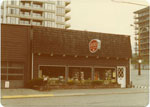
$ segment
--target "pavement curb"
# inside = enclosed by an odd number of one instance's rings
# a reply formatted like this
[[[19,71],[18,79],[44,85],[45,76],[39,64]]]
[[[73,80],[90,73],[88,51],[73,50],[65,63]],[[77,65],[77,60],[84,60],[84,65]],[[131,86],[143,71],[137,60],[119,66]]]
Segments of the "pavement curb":
[[[27,98],[33,98],[48,97],[63,97],[67,96],[65,97],[70,96],[80,96],[95,95],[104,95],[119,94],[128,94],[143,93],[149,93],[147,92],[142,91],[144,92],[139,91],[141,92],[138,91],[136,92],[127,92],[113,93],[78,93],[64,94],[54,94],[56,95],[52,94],[46,94],[32,95],[20,95],[6,96],[2,96],[2,99],[12,99]]]
[[[134,84],[132,88],[142,88],[145,89],[150,87],[145,86],[135,85]]]
[[[18,95],[6,96],[2,96],[2,99],[9,99],[22,98],[34,98],[38,97],[36,98],[43,97],[50,97],[55,95],[52,94],[41,94],[37,95]]]

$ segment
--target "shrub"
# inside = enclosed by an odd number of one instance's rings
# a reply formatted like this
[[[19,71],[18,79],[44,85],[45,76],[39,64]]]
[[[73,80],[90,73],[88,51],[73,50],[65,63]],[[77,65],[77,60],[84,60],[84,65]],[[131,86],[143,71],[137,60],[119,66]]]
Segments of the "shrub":
[[[111,84],[111,80],[104,80],[104,84],[107,85]]]
[[[76,82],[72,80],[70,81],[68,81],[67,84],[70,85],[76,85]]]
[[[34,86],[42,86],[44,84],[43,79],[37,78],[39,79],[33,79],[27,82],[25,86],[28,88],[34,88]]]
[[[90,80],[85,80],[84,83],[84,85],[91,85],[92,81]]]
[[[103,80],[95,80],[90,83],[93,85],[102,85],[104,83]]]

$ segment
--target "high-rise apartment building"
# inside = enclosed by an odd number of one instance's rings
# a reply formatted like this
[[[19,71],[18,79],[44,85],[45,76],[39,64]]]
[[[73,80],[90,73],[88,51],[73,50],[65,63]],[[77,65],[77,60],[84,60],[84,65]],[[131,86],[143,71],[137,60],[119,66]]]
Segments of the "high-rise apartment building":
[[[136,43],[135,41],[136,48],[135,46],[135,51],[139,57],[140,56],[144,61],[145,59],[147,63],[148,61],[149,55],[150,55],[149,51],[150,43],[149,38],[150,40],[149,33],[149,21],[150,17],[149,12],[149,7],[145,7],[147,8],[144,8],[134,12],[135,16],[134,18],[135,20],[134,25],[135,23],[135,32],[136,38],[135,36]]]
[[[1,23],[13,24],[28,25],[43,26],[48,27],[65,28],[65,29],[70,27],[70,24],[66,22],[69,20],[70,20],[70,16],[68,14],[70,11],[71,10],[68,5],[70,4],[70,1],[68,0],[31,0],[3,0],[1,7]]]

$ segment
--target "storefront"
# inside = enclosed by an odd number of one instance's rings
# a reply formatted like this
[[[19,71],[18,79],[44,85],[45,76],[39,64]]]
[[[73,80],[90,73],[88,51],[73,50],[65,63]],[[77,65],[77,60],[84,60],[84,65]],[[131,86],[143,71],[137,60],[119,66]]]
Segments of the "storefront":
[[[44,75],[54,80],[62,79],[63,81],[74,80],[80,81],[81,80],[106,80],[108,79],[115,82],[121,84],[121,87],[127,87],[130,83],[130,64],[131,52],[130,37],[125,35],[121,35],[102,33],[84,31],[70,30],[58,29],[54,28],[36,27],[25,26],[13,25],[2,25],[2,36],[8,36],[8,38],[2,38],[2,42],[7,40],[7,45],[12,36],[21,34],[26,35],[25,40],[21,39],[23,37],[16,36],[22,40],[25,45],[26,46],[22,45],[23,50],[19,47],[17,48],[21,56],[24,56],[24,58],[18,58],[21,62],[24,62],[23,71],[24,71],[23,78],[24,83],[29,80],[35,78],[40,78]],[[18,59],[12,58],[8,53],[6,57],[4,54],[5,59],[2,58],[2,62],[11,60],[15,61]],[[2,54],[13,50],[8,47],[4,49],[5,45],[2,44]],[[12,28],[10,32],[17,32],[9,34],[11,33],[6,32],[6,28]],[[3,81],[12,81],[7,79],[3,79]],[[15,50],[17,46],[11,47]],[[26,32],[22,31],[26,29]],[[20,53],[23,51],[24,49],[24,53]],[[10,44],[13,44],[11,41]],[[3,73],[2,76],[3,78]],[[14,55],[15,56],[15,52]]]

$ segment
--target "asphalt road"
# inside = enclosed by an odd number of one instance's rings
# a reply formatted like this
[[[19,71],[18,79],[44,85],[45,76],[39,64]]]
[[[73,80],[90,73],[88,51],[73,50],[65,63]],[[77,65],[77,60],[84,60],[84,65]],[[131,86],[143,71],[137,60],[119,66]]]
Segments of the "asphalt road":
[[[75,96],[70,96],[52,97],[36,98],[32,98],[14,99],[2,99],[2,103],[4,106],[5,107],[145,107],[148,103],[148,95],[147,91],[143,92],[141,88],[141,92],[135,93],[130,92],[132,93],[112,94],[101,95],[99,94],[95,95],[91,95]],[[109,91],[109,89],[107,90],[106,88],[106,91]]]

